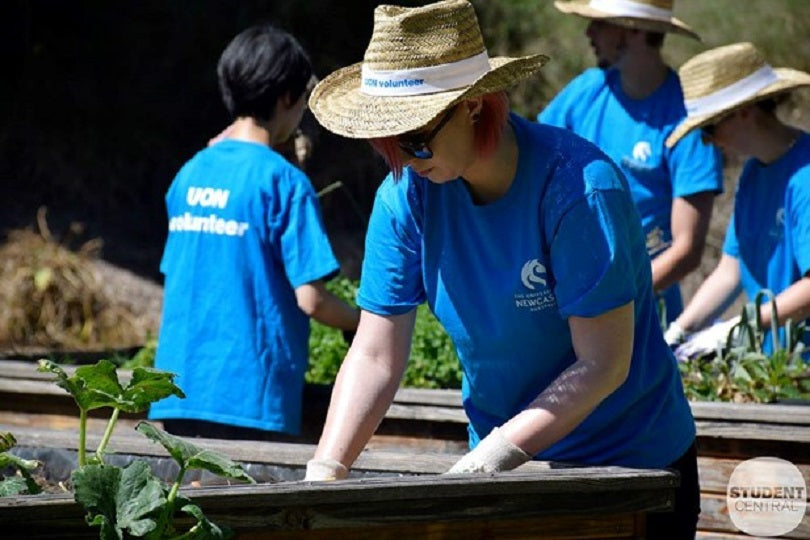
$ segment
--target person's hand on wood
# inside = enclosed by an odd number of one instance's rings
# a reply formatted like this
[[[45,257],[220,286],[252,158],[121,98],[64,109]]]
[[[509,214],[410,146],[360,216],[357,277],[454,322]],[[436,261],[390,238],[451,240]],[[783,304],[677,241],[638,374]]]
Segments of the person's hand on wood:
[[[341,463],[332,459],[310,459],[307,463],[304,481],[331,481],[343,479],[348,476],[348,468]]]
[[[453,465],[445,474],[488,473],[511,470],[530,460],[531,456],[505,438],[497,427],[474,448]]]

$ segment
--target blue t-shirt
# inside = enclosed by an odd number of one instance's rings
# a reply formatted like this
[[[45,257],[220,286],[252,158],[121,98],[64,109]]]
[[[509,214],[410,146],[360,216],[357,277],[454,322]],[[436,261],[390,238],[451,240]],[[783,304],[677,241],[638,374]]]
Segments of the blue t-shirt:
[[[810,135],[803,133],[790,150],[775,162],[766,165],[755,159],[748,160],[739,179],[733,213],[727,230],[723,251],[739,261],[742,286],[751,302],[760,290],[769,288],[776,296],[810,272]],[[806,332],[803,340],[810,348],[810,332]],[[770,334],[766,343],[767,352],[771,350]]]
[[[170,228],[161,264],[165,277],[163,314],[155,367],[178,374],[176,382],[188,397],[165,399],[151,406],[150,419],[193,419],[296,434],[300,431],[303,380],[308,361],[309,318],[298,308],[294,288],[333,274],[339,269],[323,227],[317,195],[307,177],[268,146],[228,139],[199,152],[179,172],[165,195]]]
[[[627,97],[622,89],[619,70],[590,68],[570,82],[538,115],[538,121],[571,130],[595,144],[617,163],[628,180],[632,196],[641,217],[648,253],[653,258],[670,246],[672,241],[671,214],[673,199],[708,191],[722,193],[722,163],[719,152],[711,145],[702,144],[699,130],[694,130],[671,149],[666,147],[665,140],[686,115],[681,85],[676,73],[670,70],[664,83],[648,97],[640,100]],[[679,287],[675,285],[662,293],[666,301],[668,322],[674,320],[684,309]]]
[[[366,310],[383,315],[403,314],[426,301],[453,341],[463,370],[462,389],[463,404],[469,419],[470,446],[521,411],[576,360],[568,324],[568,316],[593,317],[634,300],[636,324],[631,372],[621,387],[603,401],[572,433],[537,456],[541,459],[660,468],[676,460],[692,442],[696,431],[673,355],[665,344],[657,321],[651,285],[651,269],[639,220],[621,173],[595,146],[563,129],[531,123],[512,114],[510,121],[516,133],[520,153],[516,175],[506,195],[486,205],[475,205],[462,179],[435,185],[407,168],[398,182],[389,176],[378,190],[367,235],[358,304]]]

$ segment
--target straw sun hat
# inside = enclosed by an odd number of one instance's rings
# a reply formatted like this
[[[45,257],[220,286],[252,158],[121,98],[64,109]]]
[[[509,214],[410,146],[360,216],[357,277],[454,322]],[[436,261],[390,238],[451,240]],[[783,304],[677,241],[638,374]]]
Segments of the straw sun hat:
[[[810,86],[810,74],[790,68],[772,68],[753,44],[745,42],[715,48],[696,55],[682,65],[679,71],[687,112],[687,116],[666,140],[666,146],[672,147],[691,130],[714,123],[734,110],[743,106],[799,87]]]
[[[700,40],[699,35],[683,22],[673,16],[673,0],[569,0],[554,2],[555,7],[564,13],[577,15],[585,18],[601,20],[623,26],[654,32],[669,32],[676,33]]]
[[[373,33],[362,62],[341,69],[324,78],[313,90],[309,103],[310,108],[319,122],[332,132],[351,138],[376,138],[400,135],[423,127],[449,107],[465,99],[506,89],[518,81],[537,72],[548,59],[544,54],[513,58],[503,57],[488,58],[474,9],[467,0],[446,0],[416,8],[382,5],[375,8]]]

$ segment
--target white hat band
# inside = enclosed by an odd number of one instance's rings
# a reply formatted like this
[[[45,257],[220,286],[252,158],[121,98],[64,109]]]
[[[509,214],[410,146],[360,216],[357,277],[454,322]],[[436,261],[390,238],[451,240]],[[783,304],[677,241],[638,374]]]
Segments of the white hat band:
[[[778,76],[768,64],[735,83],[709,94],[698,98],[685,100],[688,117],[708,115],[725,109],[732,105],[739,103],[756,94],[756,93],[779,80]]]
[[[362,72],[361,93],[374,96],[411,96],[452,90],[471,85],[490,70],[488,55],[485,51],[474,56],[455,62],[426,67],[401,70],[376,70],[362,66]]]
[[[630,0],[590,0],[589,5],[593,9],[617,16],[660,19],[669,21],[672,17],[672,11],[667,9],[659,8]]]

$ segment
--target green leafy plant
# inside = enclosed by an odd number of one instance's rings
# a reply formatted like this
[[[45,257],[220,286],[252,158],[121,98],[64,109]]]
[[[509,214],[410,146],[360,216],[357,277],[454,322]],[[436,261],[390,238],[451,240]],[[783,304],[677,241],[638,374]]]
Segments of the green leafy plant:
[[[198,506],[182,495],[179,490],[186,472],[193,469],[204,469],[224,477],[247,482],[256,483],[240,465],[217,453],[203,449],[160,430],[142,420],[135,429],[152,440],[162,444],[179,466],[179,471],[173,484],[167,488],[161,479],[155,476],[145,461],[137,459],[124,468],[100,464],[91,464],[76,470],[72,478],[75,488],[75,499],[88,510],[87,522],[91,525],[100,527],[102,539],[123,538],[126,531],[129,535],[151,539],[174,538],[226,538],[231,536],[232,532],[209,521]],[[172,523],[176,508],[195,519],[197,523],[184,533],[180,533]]]
[[[690,399],[708,401],[724,401],[768,403],[783,399],[810,399],[810,369],[802,357],[803,349],[802,336],[805,329],[804,323],[797,324],[789,319],[786,323],[781,334],[777,325],[778,315],[772,291],[764,290],[756,295],[754,302],[743,309],[738,323],[729,331],[725,346],[721,346],[712,354],[679,363],[686,396]],[[767,328],[763,325],[760,314],[760,308],[765,301],[770,302],[772,323]],[[766,343],[769,333],[771,338],[771,353],[766,353]]]
[[[9,432],[0,433],[0,471],[10,467],[16,471],[17,475],[5,478],[0,478],[0,497],[22,494],[37,494],[41,492],[41,489],[34,479],[31,473],[41,464],[34,460],[26,460],[7,452],[17,444],[15,437]]]
[[[173,382],[173,374],[152,369],[137,368],[132,371],[132,377],[125,387],[119,381],[115,365],[107,360],[100,360],[97,364],[90,366],[80,366],[71,377],[56,363],[44,359],[39,361],[38,371],[56,374],[56,383],[72,395],[80,410],[79,441],[79,466],[87,465],[86,448],[86,430],[88,414],[91,410],[108,407],[113,409],[101,441],[95,452],[95,462],[103,462],[103,456],[121,412],[138,413],[146,411],[151,403],[172,395],[184,398],[185,394]]]
[[[417,313],[409,362],[403,381],[403,386],[426,388],[460,388],[461,380],[461,371],[453,345],[449,337],[425,304],[417,307]],[[306,381],[310,383],[323,384],[332,384],[348,349],[348,345],[343,339],[340,331],[312,321],[309,348],[310,365],[306,375]],[[356,297],[358,282],[342,277],[329,282],[326,287],[335,294],[348,302],[353,302]]]
[[[403,385],[407,387],[428,388],[461,388],[461,368],[452,342],[441,325],[426,305],[420,305],[417,309],[417,314],[411,348],[411,354],[407,368],[403,378]]]
[[[80,410],[79,449],[79,466],[71,475],[75,500],[87,510],[87,523],[100,528],[100,538],[121,540],[125,537],[143,537],[151,540],[167,538],[197,539],[230,537],[232,532],[209,521],[200,508],[179,492],[185,474],[191,469],[203,469],[224,477],[255,483],[240,465],[217,453],[203,449],[160,430],[144,420],[136,426],[136,430],[164,447],[180,467],[172,486],[166,486],[162,480],[154,475],[146,460],[136,460],[123,468],[107,464],[104,459],[105,451],[121,411],[133,413],[145,411],[151,403],[172,395],[184,398],[184,394],[173,382],[173,374],[145,368],[135,368],[128,383],[123,386],[119,381],[115,367],[109,360],[102,360],[92,366],[79,366],[71,377],[58,365],[48,360],[40,360],[39,370],[56,374],[55,382],[72,395]],[[113,410],[100,444],[91,458],[86,458],[86,423],[88,411],[108,406]],[[192,517],[197,522],[186,531],[178,531],[174,524],[175,508]]]

